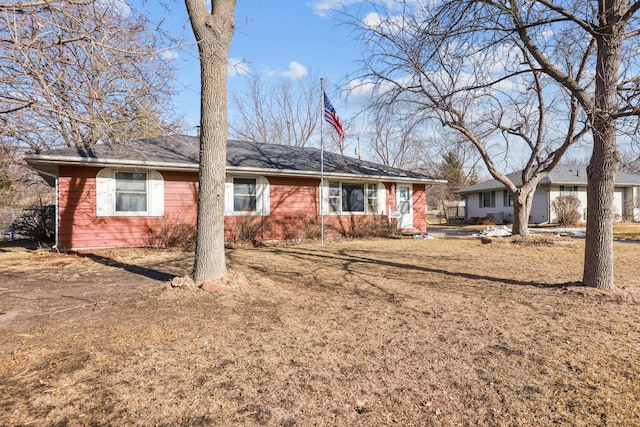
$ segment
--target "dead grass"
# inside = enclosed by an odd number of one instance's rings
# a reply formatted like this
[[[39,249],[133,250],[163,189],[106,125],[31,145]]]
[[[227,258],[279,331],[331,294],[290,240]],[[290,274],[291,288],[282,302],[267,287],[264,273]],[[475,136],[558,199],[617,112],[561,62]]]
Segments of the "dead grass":
[[[640,246],[616,243],[616,292],[604,292],[579,286],[583,241],[558,239],[519,241],[496,239],[487,245],[475,240],[389,240],[270,246],[259,248],[237,247],[228,249],[228,263],[235,277],[235,290],[222,294],[170,289],[167,278],[189,273],[192,253],[179,251],[141,250],[107,251],[79,255],[7,250],[0,257],[0,425],[365,425],[620,425],[640,425],[640,310],[637,266],[640,261]]]
[[[623,222],[614,224],[614,237],[620,239],[636,241],[640,241],[640,223],[634,222]]]

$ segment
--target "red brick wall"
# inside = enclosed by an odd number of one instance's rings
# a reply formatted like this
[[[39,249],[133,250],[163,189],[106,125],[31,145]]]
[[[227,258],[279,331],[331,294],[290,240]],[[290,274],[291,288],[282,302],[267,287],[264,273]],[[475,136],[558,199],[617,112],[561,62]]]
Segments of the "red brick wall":
[[[414,228],[421,232],[426,232],[426,193],[424,184],[413,184],[413,220]]]

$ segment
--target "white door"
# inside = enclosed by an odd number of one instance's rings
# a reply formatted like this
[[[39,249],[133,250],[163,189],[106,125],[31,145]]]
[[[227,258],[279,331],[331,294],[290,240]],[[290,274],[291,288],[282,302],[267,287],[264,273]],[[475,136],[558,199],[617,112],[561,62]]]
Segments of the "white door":
[[[623,189],[615,189],[614,191],[613,212],[615,221],[622,221],[624,212],[624,198]]]
[[[410,185],[397,185],[397,209],[400,215],[397,225],[399,229],[406,229],[413,228],[413,220],[412,197],[412,190]]]

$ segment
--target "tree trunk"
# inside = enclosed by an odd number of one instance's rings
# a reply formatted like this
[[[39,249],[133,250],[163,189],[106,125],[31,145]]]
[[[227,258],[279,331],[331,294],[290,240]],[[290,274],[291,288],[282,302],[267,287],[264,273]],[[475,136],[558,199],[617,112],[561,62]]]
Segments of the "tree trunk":
[[[226,276],[226,264],[224,246],[224,201],[226,157],[226,141],[227,137],[226,124],[226,63],[221,67],[213,61],[201,57],[202,79],[200,157],[196,247],[193,274],[193,278],[196,283],[201,283],[207,280],[213,280]]]
[[[531,210],[534,191],[535,193],[535,185],[533,191],[528,191],[523,188],[519,189],[516,193],[512,193],[511,196],[513,198],[514,220],[512,228],[512,235],[529,235],[528,222]]]
[[[234,27],[233,14],[236,0],[212,0],[212,14],[206,13],[205,0],[185,0],[189,16],[199,48],[201,67],[201,125],[199,181],[196,249],[192,276],[195,282],[199,284],[209,280],[217,280],[227,275],[224,245],[224,192],[226,169],[227,113],[227,70],[228,54]]]
[[[587,226],[583,280],[584,285],[610,291],[614,287],[613,240],[613,200],[615,180],[619,158],[616,148],[616,119],[614,115],[618,108],[616,100],[618,77],[625,24],[619,20],[624,12],[620,10],[622,2],[615,0],[607,0],[605,10],[605,22],[600,23],[596,64],[594,101],[595,110],[592,114],[594,143],[592,155],[587,171],[588,181],[587,210]]]

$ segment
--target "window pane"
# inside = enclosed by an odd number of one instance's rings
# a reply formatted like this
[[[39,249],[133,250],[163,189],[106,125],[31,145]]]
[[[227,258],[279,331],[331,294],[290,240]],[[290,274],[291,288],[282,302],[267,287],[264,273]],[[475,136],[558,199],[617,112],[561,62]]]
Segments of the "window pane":
[[[348,184],[342,183],[342,210],[345,212],[364,212],[364,184]]]
[[[116,193],[116,212],[145,212],[147,209],[147,199],[146,194],[118,193]]]
[[[339,197],[340,195],[340,183],[338,182],[330,182],[329,185],[329,197]]]
[[[398,210],[403,214],[410,214],[410,191],[409,187],[398,187],[399,197],[399,203]]]
[[[340,212],[341,193],[340,186],[340,182],[329,182],[329,193],[328,197],[329,201],[329,211],[335,213]]]
[[[256,179],[250,179],[234,178],[234,194],[243,195],[249,195],[256,196]]]
[[[116,191],[139,191],[143,192],[146,191],[147,175],[146,173],[122,172],[116,172]]]
[[[234,211],[240,212],[241,211],[256,211],[256,200],[255,196],[242,196],[234,195]]]
[[[115,172],[116,181],[115,185],[116,189],[116,212],[147,212],[147,173],[141,172]]]
[[[494,193],[490,192],[486,192],[482,193],[482,207],[493,207],[494,203],[492,202],[496,199],[494,199]]]
[[[373,184],[367,184],[367,211],[370,213],[375,213],[378,211],[377,190],[377,185]]]
[[[238,178],[234,178],[234,211],[240,212],[241,211],[256,211],[257,200],[256,199],[256,179]]]

